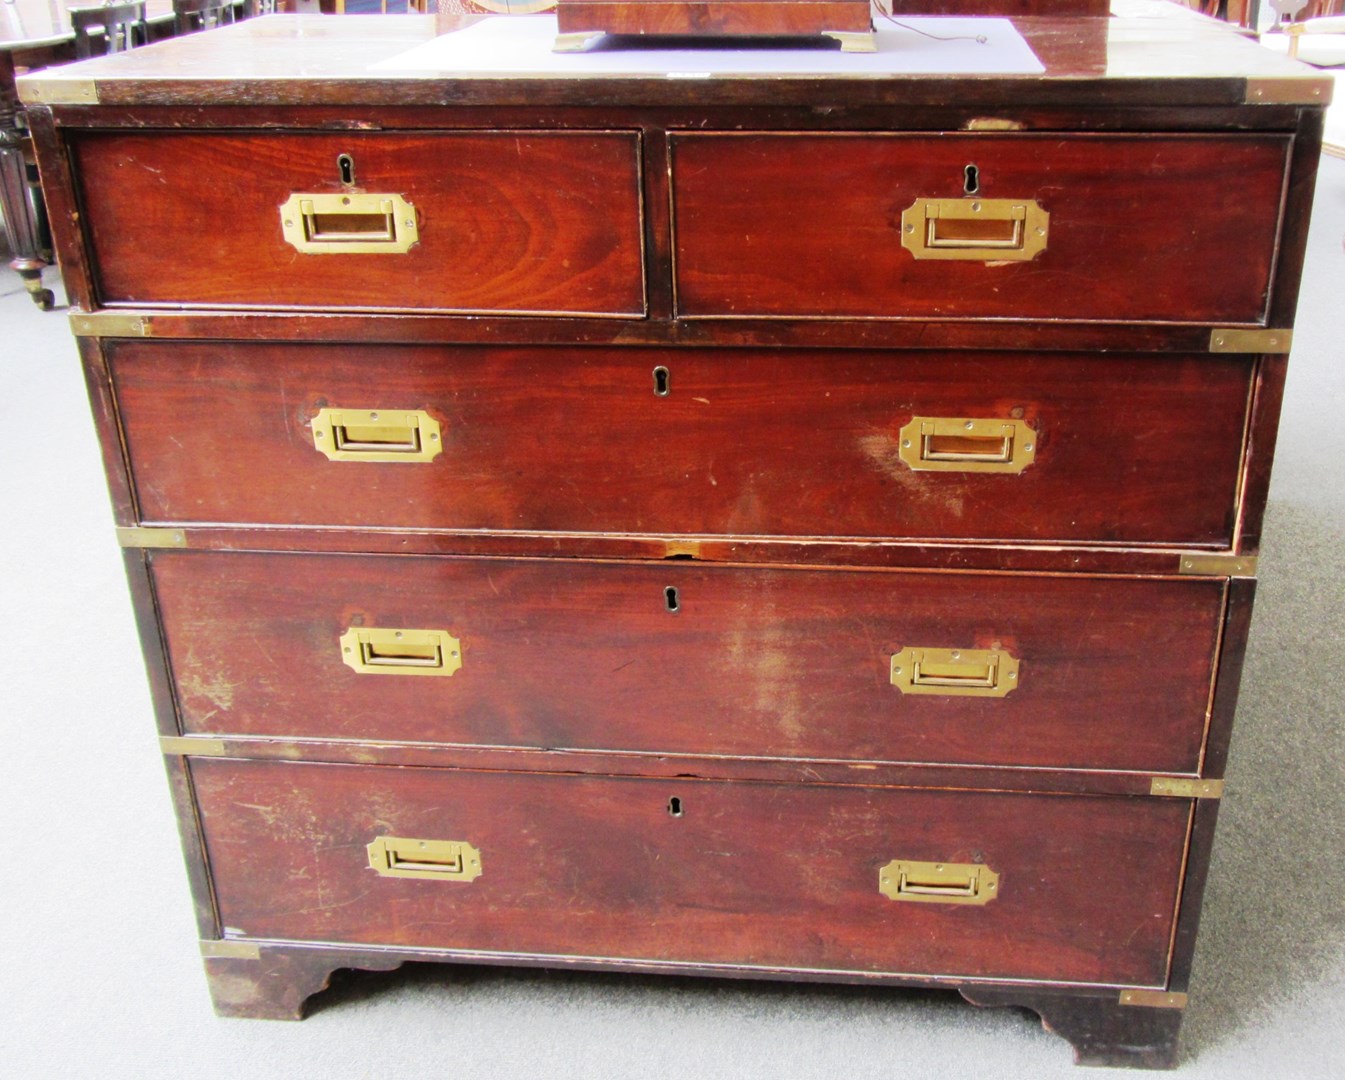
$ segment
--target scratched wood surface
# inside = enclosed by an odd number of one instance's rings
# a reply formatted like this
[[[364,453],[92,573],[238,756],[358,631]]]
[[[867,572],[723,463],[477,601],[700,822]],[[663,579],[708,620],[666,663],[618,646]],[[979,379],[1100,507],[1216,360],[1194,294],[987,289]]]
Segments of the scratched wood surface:
[[[1279,229],[1289,140],[1276,136],[1052,136],[1022,135],[726,134],[680,133],[672,137],[670,153],[678,311],[682,316],[883,316],[1261,322],[1264,318]],[[901,245],[901,214],[919,198],[963,199],[967,166],[975,165],[982,199],[1036,200],[1050,215],[1047,249],[1030,261],[1004,264],[916,259]],[[1222,175],[1237,175],[1237,185],[1219,183]]]
[[[163,552],[150,560],[183,723],[187,731],[739,755],[1167,771],[1194,771],[1203,733],[1224,589],[1220,581],[782,570],[663,564]],[[1005,649],[1022,662],[1018,688],[1002,699],[905,695],[890,684],[890,657],[905,647]],[[344,665],[338,639],[347,629],[358,626],[446,630],[461,641],[463,669],[445,678],[359,674]],[[676,611],[669,611],[668,588],[676,589]]]
[[[640,317],[644,312],[638,139],[632,132],[318,133],[254,132],[244,134],[152,133],[83,135],[73,146],[95,275],[103,301],[276,307],[616,313]],[[278,208],[295,193],[361,193],[402,195],[417,211],[420,242],[403,254],[302,254],[285,240]],[[355,185],[343,185],[337,158],[344,153],[353,159]]]
[[[109,344],[110,364],[142,520],[511,531],[868,537],[1212,545],[1231,541],[1252,365],[1250,357],[1176,357],[927,352],[442,347],[128,342]],[[1019,474],[913,471],[900,457],[901,429],[916,416],[1022,419],[1034,433],[1035,462]],[[310,422],[322,408],[426,410],[441,423],[443,452],[429,463],[332,462],[316,449]]]
[[[604,956],[725,964],[1145,985],[1164,979],[1190,801],[1071,797],[511,774],[201,759],[192,766],[223,924],[242,936],[584,956],[599,942]],[[982,907],[893,901],[879,893],[879,869],[894,859],[984,864],[1001,876],[996,898]],[[470,883],[383,878],[368,867],[366,844],[379,836],[467,841],[481,852],[481,876]]]

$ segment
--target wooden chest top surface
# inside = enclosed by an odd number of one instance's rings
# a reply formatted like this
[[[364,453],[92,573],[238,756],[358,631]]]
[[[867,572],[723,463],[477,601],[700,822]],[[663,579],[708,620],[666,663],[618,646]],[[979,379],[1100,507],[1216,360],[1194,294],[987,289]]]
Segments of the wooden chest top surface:
[[[1046,69],[1041,75],[901,74],[860,67],[829,74],[752,73],[746,62],[740,70],[721,70],[715,78],[677,79],[656,71],[611,72],[586,78],[582,56],[576,58],[574,73],[557,74],[550,68],[504,74],[378,69],[379,64],[435,37],[434,16],[274,16],[238,23],[203,38],[194,34],[125,53],[48,70],[20,82],[21,94],[29,103],[273,105],[298,104],[629,104],[772,105],[846,102],[974,105],[1012,99],[1046,105],[1178,106],[1329,102],[1332,82],[1314,70],[1265,50],[1228,27],[1161,0],[1114,0],[1112,18],[1020,17],[1011,20]],[[463,16],[460,29],[480,20],[478,16]],[[87,97],[91,79],[97,92]]]

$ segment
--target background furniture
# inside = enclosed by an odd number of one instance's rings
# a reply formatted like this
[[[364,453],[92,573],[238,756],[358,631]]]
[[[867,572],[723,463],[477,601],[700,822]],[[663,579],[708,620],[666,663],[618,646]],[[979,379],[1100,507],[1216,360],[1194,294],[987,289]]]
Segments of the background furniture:
[[[236,6],[234,0],[172,0],[176,34],[181,35],[235,22]]]
[[[99,54],[108,54],[127,50],[148,41],[145,0],[132,0],[126,3],[110,4],[101,7],[72,9],[70,13],[76,58],[87,58]]]
[[[335,968],[445,959],[955,986],[972,1002],[1031,1006],[1093,1062],[1171,1063],[1228,747],[1320,128],[1322,83],[1218,26],[1139,19],[1109,26],[1130,53],[1070,22],[1019,20],[1048,74],[958,79],[920,76],[477,80],[425,73],[352,77],[347,61],[360,24],[270,20],[232,40],[237,59],[181,41],[178,59],[211,59],[183,82],[168,67],[90,64],[27,84],[58,222],[79,202],[84,229],[59,235],[142,628],[217,1007],[229,1015],[292,1016]],[[204,203],[228,205],[227,226],[199,234]],[[66,98],[91,80],[117,111]],[[1237,193],[1210,191],[1215,169],[1237,170]],[[390,28],[370,60],[416,41]],[[310,85],[275,80],[299,54]],[[138,122],[137,97],[153,101],[155,127]],[[258,121],[292,110],[288,130]]]

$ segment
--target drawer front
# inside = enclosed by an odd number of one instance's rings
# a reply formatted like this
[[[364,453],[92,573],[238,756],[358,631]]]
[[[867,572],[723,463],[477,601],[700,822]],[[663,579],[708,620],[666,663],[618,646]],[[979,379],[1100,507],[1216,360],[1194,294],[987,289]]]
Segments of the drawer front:
[[[102,302],[272,308],[392,309],[644,316],[639,136],[628,132],[483,131],[454,133],[230,134],[83,134],[71,144],[78,173],[100,179],[80,192],[98,288]],[[354,216],[342,211],[338,200],[349,195],[399,196],[412,207],[391,223],[401,237],[415,220],[416,242],[405,252],[355,251],[340,246],[379,236],[378,206]],[[300,234],[306,231],[333,250],[301,251],[286,236],[284,221]],[[281,211],[295,197],[316,196],[311,220],[298,202]],[[341,155],[348,157],[355,185],[342,185]]]
[[[184,730],[194,733],[362,739],[657,753],[1187,772],[1198,766],[1225,587],[1217,581],[741,568],[703,565],[394,556],[243,554],[160,551],[150,559]],[[902,659],[916,649],[968,651],[947,675],[959,691],[994,671],[998,696],[902,685]],[[414,662],[400,671],[387,631],[438,631],[445,671],[425,679]],[[396,672],[355,670],[366,646],[350,636],[370,627],[385,632],[370,648]],[[924,668],[953,661],[929,653]]]
[[[683,316],[916,317],[1259,323],[1265,316],[1276,249],[1289,142],[1285,136],[769,134],[676,134],[671,153],[678,314]],[[1025,261],[1007,261],[997,225],[942,225],[954,243],[962,243],[951,230],[981,228],[998,248],[968,249],[973,260],[920,257],[903,246],[903,217],[920,199],[963,200],[970,167],[974,169],[979,200],[1034,201],[1049,217],[1043,237],[1026,228],[1046,248]],[[928,215],[920,207],[905,221],[922,237]]]
[[[721,350],[679,350],[122,342],[107,346],[142,521],[714,535],[718,534],[1228,545],[1234,526],[1246,404],[1255,368],[1251,358]],[[323,408],[425,412],[435,423],[433,460],[329,459],[312,427]],[[1022,467],[922,461],[916,418],[973,419],[994,429],[1013,424]],[[981,437],[972,453],[996,455],[1003,440]]]
[[[1181,800],[1025,795],[513,774],[199,759],[192,768],[220,919],[230,932],[250,937],[722,965],[1149,986],[1163,983],[1191,803]],[[986,903],[893,899],[880,892],[880,871],[895,862],[954,864]],[[425,876],[385,876],[371,868],[367,847],[381,837],[393,839],[375,849],[382,866],[429,863]],[[470,844],[452,853],[429,845],[417,859],[418,840]],[[471,871],[454,876],[455,853]]]

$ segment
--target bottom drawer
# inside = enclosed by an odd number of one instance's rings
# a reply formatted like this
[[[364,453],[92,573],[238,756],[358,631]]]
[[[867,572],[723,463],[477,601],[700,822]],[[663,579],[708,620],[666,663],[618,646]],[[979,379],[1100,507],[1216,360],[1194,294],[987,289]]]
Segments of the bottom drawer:
[[[1165,981],[1191,805],[1183,800],[574,776],[197,758],[191,765],[219,915],[227,935],[547,957],[578,957],[718,966],[1158,987]],[[371,866],[371,843],[382,869],[399,868],[405,876],[385,876]],[[899,862],[909,863],[902,895]]]

